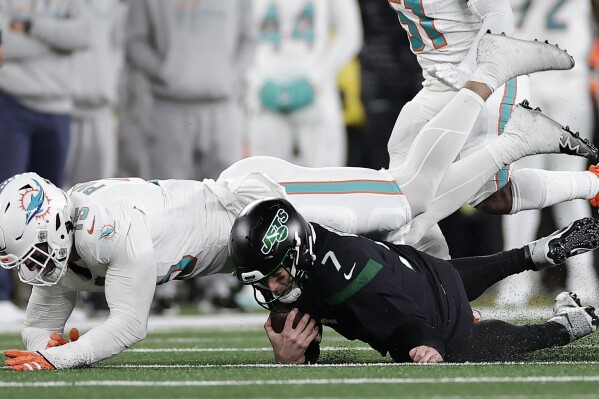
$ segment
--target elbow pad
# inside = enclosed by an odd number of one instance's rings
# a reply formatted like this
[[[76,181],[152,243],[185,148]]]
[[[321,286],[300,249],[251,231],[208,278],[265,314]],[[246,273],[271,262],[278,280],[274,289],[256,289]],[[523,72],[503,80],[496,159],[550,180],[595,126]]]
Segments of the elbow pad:
[[[508,0],[469,0],[467,3],[469,9],[477,18],[483,22],[483,27],[485,30],[489,30],[493,33],[498,34],[502,32],[511,37],[514,33],[514,16],[510,4]]]

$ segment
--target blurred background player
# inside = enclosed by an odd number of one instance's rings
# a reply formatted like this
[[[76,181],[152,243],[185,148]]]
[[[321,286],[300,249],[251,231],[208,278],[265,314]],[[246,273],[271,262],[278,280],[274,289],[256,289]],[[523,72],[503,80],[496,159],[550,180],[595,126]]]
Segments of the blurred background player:
[[[117,134],[115,118],[115,109],[117,104],[118,80],[123,64],[125,19],[126,15],[126,4],[118,0],[85,0],[84,3],[89,16],[90,32],[90,45],[88,49],[77,53],[73,56],[74,73],[72,74],[74,107],[71,126],[71,140],[67,168],[66,188],[78,183],[116,176],[117,164]]]
[[[132,66],[143,72],[151,84],[153,102],[150,114],[149,133],[149,174],[156,179],[176,178],[185,179],[217,176],[225,168],[242,157],[242,111],[239,100],[243,74],[250,62],[253,52],[255,35],[252,24],[252,2],[244,2],[243,7],[233,7],[231,3],[217,0],[131,0],[127,28],[127,57]]]
[[[598,7],[599,0],[510,0],[515,15],[516,31],[515,36],[523,38],[541,37],[566,49],[575,60],[576,64],[574,68],[566,73],[562,71],[552,71],[545,74],[535,74],[530,76],[530,86],[532,101],[548,114],[560,118],[567,117],[572,120],[571,129],[581,132],[581,136],[591,139],[594,128],[592,103],[590,89],[590,73],[588,61],[593,41],[594,23],[592,6]],[[595,302],[599,301],[599,287],[593,265],[593,253],[588,253],[571,260],[568,270],[567,289],[576,289],[580,291],[582,300]],[[536,236],[541,220],[541,210],[530,210],[503,217],[504,239],[504,247],[509,248],[528,242]],[[577,171],[586,169],[586,162],[572,157],[554,157],[550,155],[540,155],[518,161],[514,166],[515,173],[530,174],[530,179],[556,179],[555,175],[545,175],[537,173],[538,169],[557,171]],[[525,306],[537,291],[539,275],[532,273],[524,273],[509,278],[502,282],[496,303],[502,305]],[[574,200],[553,205],[550,210],[556,227],[561,228],[566,226],[571,220],[591,216],[591,210],[588,202],[583,200]],[[519,189],[514,183],[513,188]]]
[[[341,107],[337,85],[337,75],[348,62],[357,55],[362,43],[362,28],[357,0],[315,0],[309,1],[255,0],[254,24],[259,28],[259,41],[254,60],[246,76],[247,84],[246,104],[248,115],[248,155],[271,155],[310,167],[341,166],[346,164],[346,136],[341,113]]]
[[[149,136],[140,142],[148,150],[147,175],[153,179],[185,179],[216,178],[221,171],[242,157],[243,109],[240,102],[243,73],[249,65],[255,46],[255,33],[252,21],[252,1],[244,1],[243,7],[219,0],[131,0],[127,28],[127,57],[133,69],[142,72],[150,85],[152,97],[147,123],[142,122],[136,126],[129,124],[134,130],[128,133],[139,133],[139,129]],[[174,302],[175,284],[157,290],[161,309],[174,308],[173,312],[177,311]],[[203,286],[205,292],[235,280],[232,276],[220,276]],[[137,86],[138,93],[143,95],[143,87]],[[230,292],[225,288],[217,292]],[[211,298],[213,293],[205,293]]]
[[[90,25],[85,16],[84,4],[76,0],[16,0],[0,2],[0,26],[3,36],[5,62],[0,72],[0,147],[4,149],[0,162],[0,181],[15,174],[30,171],[39,172],[59,187],[64,184],[65,167],[70,135],[70,114],[73,110],[71,69],[72,56],[89,45]],[[4,270],[0,270],[0,311],[5,322],[23,318],[22,314],[9,300],[12,294],[11,274]]]

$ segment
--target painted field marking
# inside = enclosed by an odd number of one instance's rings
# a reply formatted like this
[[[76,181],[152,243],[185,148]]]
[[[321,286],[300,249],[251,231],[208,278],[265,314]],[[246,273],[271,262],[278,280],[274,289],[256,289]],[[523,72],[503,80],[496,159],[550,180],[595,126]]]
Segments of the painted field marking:
[[[208,387],[235,386],[290,385],[352,385],[375,384],[470,384],[493,383],[542,383],[599,382],[599,376],[530,376],[526,377],[465,377],[443,378],[350,378],[328,379],[309,379],[291,380],[287,379],[275,380],[252,380],[244,381],[210,380],[201,381],[193,380],[171,381],[114,380],[64,381],[32,382],[0,382],[0,388],[42,388],[85,387],[97,386],[106,387]]]

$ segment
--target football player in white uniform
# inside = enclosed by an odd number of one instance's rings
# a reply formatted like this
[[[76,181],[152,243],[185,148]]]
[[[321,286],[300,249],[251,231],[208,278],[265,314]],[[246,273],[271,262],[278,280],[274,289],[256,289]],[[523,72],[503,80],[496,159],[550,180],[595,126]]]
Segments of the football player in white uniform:
[[[22,335],[27,351],[9,350],[6,364],[17,370],[63,369],[85,366],[117,354],[146,337],[149,311],[156,284],[234,270],[227,249],[228,236],[235,217],[249,202],[266,197],[287,198],[311,219],[337,227],[341,224],[348,232],[360,234],[393,231],[389,239],[399,242],[413,215],[425,212],[429,206],[443,204],[445,213],[451,213],[478,190],[484,182],[504,166],[524,156],[540,153],[563,153],[594,158],[598,156],[598,149],[535,110],[521,106],[515,110],[502,136],[472,155],[452,164],[492,91],[515,75],[549,69],[567,69],[573,66],[570,56],[552,45],[517,40],[498,35],[486,35],[480,43],[479,66],[472,78],[445,108],[424,128],[406,162],[400,168],[378,171],[356,168],[332,168],[310,169],[267,158],[242,160],[224,172],[217,181],[207,179],[202,182],[174,180],[148,182],[137,178],[100,180],[76,185],[67,193],[32,172],[15,176],[0,184],[0,267],[17,269],[21,280],[33,285]],[[109,319],[72,342],[55,338],[62,333],[79,291],[104,291],[110,311]],[[592,197],[599,192],[599,178],[587,170],[588,190]],[[539,126],[542,133],[530,134],[530,125]],[[537,54],[533,60],[525,56],[530,53]],[[435,202],[433,196],[443,193]]]
[[[270,155],[311,167],[346,166],[346,133],[342,118],[342,109],[337,86],[337,76],[341,70],[358,52],[362,44],[362,28],[357,0],[311,0],[307,1],[267,0],[254,0],[255,20],[259,33],[259,43],[256,49],[253,63],[246,76],[248,88],[245,98],[248,114],[248,134],[249,155]],[[298,156],[294,156],[294,149],[298,149]]]
[[[390,169],[406,161],[407,150],[422,127],[426,123],[455,96],[455,90],[461,88],[476,67],[476,50],[478,41],[487,30],[512,36],[514,32],[513,14],[508,0],[388,0],[392,9],[396,11],[400,22],[408,34],[412,50],[422,67],[424,78],[423,88],[412,101],[405,105],[399,115],[388,144],[390,156]],[[508,165],[483,186],[481,190],[467,202],[490,214],[511,214],[527,209],[537,209],[560,202],[565,197],[569,199],[585,197],[576,195],[570,188],[580,184],[580,175],[566,172],[559,173],[539,171],[531,176],[523,171],[510,174]],[[528,97],[528,76],[520,76],[498,88],[487,102],[473,132],[464,146],[458,159],[471,153],[504,131],[505,125],[516,104]],[[413,220],[413,237],[418,237],[417,231],[426,231],[431,254],[443,258],[449,258],[448,248],[439,228],[431,228],[431,221],[428,214]],[[424,246],[407,236],[406,244]]]
[[[587,62],[592,45],[594,23],[592,9],[592,5],[597,7],[599,0],[511,0],[515,18],[516,31],[514,36],[524,38],[539,35],[567,50],[576,62],[575,67],[567,73],[552,71],[545,74],[534,74],[530,76],[531,96],[533,102],[550,115],[559,119],[567,115],[572,121],[571,128],[581,132],[581,136],[590,138],[593,128],[593,111],[589,87],[590,77],[590,70]],[[568,269],[567,289],[580,291],[582,301],[596,302],[599,298],[599,288],[593,265],[593,254],[589,253],[571,260]],[[532,273],[522,273],[502,281],[496,303],[505,306],[525,306],[540,286],[537,282],[540,276]],[[504,237],[504,247],[509,248],[528,242],[535,237],[540,222],[541,212],[537,210],[530,211],[507,216],[503,218]],[[550,155],[539,155],[516,162],[514,168],[515,173],[531,174],[531,178],[543,179],[551,176],[538,175],[535,169],[543,169],[555,171],[573,171],[586,169],[586,162],[570,157],[554,157]],[[557,228],[564,228],[570,220],[591,216],[591,211],[588,202],[581,200],[555,204],[550,208]]]

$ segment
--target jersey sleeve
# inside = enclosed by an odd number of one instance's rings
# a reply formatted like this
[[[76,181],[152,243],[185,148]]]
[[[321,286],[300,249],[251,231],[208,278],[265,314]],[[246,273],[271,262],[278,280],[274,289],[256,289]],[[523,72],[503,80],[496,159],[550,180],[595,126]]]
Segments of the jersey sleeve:
[[[156,266],[151,237],[143,214],[137,210],[131,213],[131,222],[128,230],[122,232],[123,236],[119,246],[114,248],[107,271],[105,283],[105,293],[111,316],[102,324],[90,330],[77,341],[61,346],[39,351],[58,369],[79,367],[97,362],[117,354],[146,337],[147,323],[156,282]]]
[[[63,333],[65,324],[75,306],[77,298],[77,292],[63,289],[57,286],[45,287],[35,286],[32,290],[28,303],[26,313],[26,319],[21,333],[24,344],[27,350],[34,351],[45,349],[51,333],[54,332]]]

